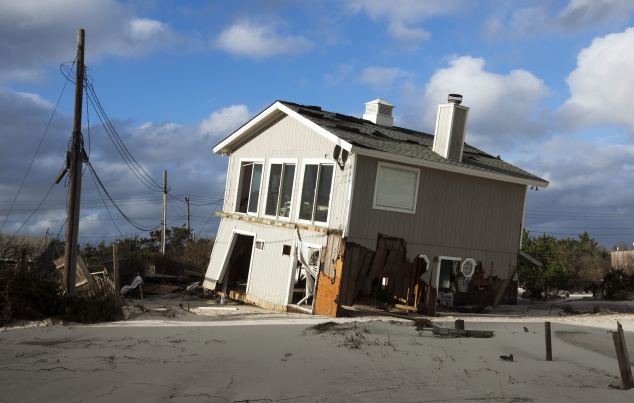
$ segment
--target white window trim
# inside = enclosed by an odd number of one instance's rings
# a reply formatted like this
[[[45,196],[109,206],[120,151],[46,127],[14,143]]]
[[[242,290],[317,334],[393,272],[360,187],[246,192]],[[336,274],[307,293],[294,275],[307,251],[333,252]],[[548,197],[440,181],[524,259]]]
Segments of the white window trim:
[[[250,261],[248,272],[246,289],[245,290],[245,294],[249,294],[249,289],[254,259],[255,246],[255,242],[257,238],[257,234],[254,232],[246,231],[234,228],[232,231],[231,240],[229,244],[229,248],[226,250],[221,271],[221,275],[219,276],[223,282],[227,281],[227,273],[230,253],[232,253],[234,248],[237,234],[242,235],[249,236],[253,237],[253,242]]]
[[[243,163],[247,163],[262,164],[262,174],[261,183],[264,176],[265,168],[265,159],[261,158],[239,158],[239,167],[237,176],[236,189],[236,193],[234,207],[234,213],[241,214],[253,216],[259,216],[261,206],[262,192],[262,182],[260,185],[258,207],[255,213],[248,211],[248,202],[247,205],[247,213],[236,211],[239,206],[239,198],[241,189],[240,186],[240,182],[242,170]],[[253,174],[251,180],[249,187],[249,194],[251,193],[251,189]]]
[[[375,185],[373,199],[373,209],[380,210],[413,214],[416,214],[417,200],[419,187],[420,177],[420,169],[418,168],[402,165],[387,163],[382,161],[378,161],[375,178]],[[414,197],[414,207],[412,210],[393,207],[388,207],[377,205],[378,190],[379,182],[379,173],[382,167],[392,168],[399,170],[414,172],[416,173],[416,183]]]
[[[294,200],[293,199],[295,196],[295,186],[297,178],[298,168],[298,159],[286,158],[272,158],[268,159],[266,179],[266,188],[264,192],[264,199],[263,216],[272,219],[289,222],[291,221],[295,208]],[[291,210],[288,217],[282,217],[275,215],[270,215],[266,214],[266,204],[268,197],[268,186],[271,173],[271,169],[273,164],[295,164],[295,173],[293,179],[291,198]]]
[[[335,179],[337,174],[336,164],[332,159],[321,158],[317,159],[303,159],[301,163],[302,165],[300,180],[298,184],[299,188],[298,189],[299,197],[296,198],[296,209],[295,218],[296,222],[317,226],[328,227],[330,222]],[[320,222],[312,220],[308,220],[300,219],[299,217],[301,206],[301,197],[304,179],[306,165],[316,165],[314,164],[333,165],[333,171],[330,194],[328,204],[328,213],[326,222]]]
[[[436,290],[439,290],[439,274],[441,266],[442,260],[448,260],[461,262],[459,261],[463,260],[459,257],[443,256],[438,256],[438,261],[437,263],[435,272],[433,273],[435,278],[434,277],[433,282],[435,285]]]
[[[265,248],[266,243],[264,239],[255,239],[254,244],[254,248],[256,251],[260,251],[260,252],[264,251],[264,246]],[[257,243],[260,242],[262,243],[262,249],[258,249],[257,247]]]
[[[475,273],[475,269],[477,266],[476,260],[473,258],[467,258],[463,260],[460,266],[460,271],[463,275],[464,277],[469,279],[472,278]],[[469,276],[464,275],[463,270],[464,265],[469,262],[473,264],[474,272]]]

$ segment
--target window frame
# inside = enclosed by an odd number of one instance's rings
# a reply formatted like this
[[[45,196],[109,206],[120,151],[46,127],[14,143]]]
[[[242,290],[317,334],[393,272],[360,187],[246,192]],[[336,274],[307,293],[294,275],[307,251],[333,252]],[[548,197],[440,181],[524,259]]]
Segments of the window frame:
[[[320,158],[312,159],[310,158],[301,160],[301,175],[298,184],[298,189],[299,197],[296,198],[295,218],[296,222],[317,226],[328,227],[330,222],[334,187],[335,180],[337,173],[336,164],[332,159]],[[315,210],[314,210],[318,193],[317,185],[321,174],[321,168],[318,169],[318,175],[315,190],[315,195],[313,199],[313,212],[311,220],[300,219],[301,201],[301,196],[303,189],[304,177],[307,165],[329,165],[333,166],[333,172],[331,180],[331,185],[328,203],[328,212],[326,221],[324,222],[314,220]]]
[[[244,214],[252,216],[259,216],[261,206],[262,194],[262,182],[264,178],[265,166],[265,159],[261,158],[240,158],[239,161],[236,186],[236,191],[234,207],[234,213],[240,214]],[[239,205],[240,204],[241,188],[242,168],[244,163],[262,164],[262,175],[260,181],[260,188],[258,194],[258,206],[256,212],[249,212],[248,209],[250,199],[247,202],[247,212],[242,212],[238,211]],[[251,194],[253,177],[253,171],[252,171],[250,184],[249,185],[249,199]]]
[[[295,192],[295,186],[297,178],[298,166],[298,159],[288,158],[270,158],[268,161],[266,180],[266,187],[264,199],[264,206],[263,215],[264,217],[277,220],[290,222],[292,220],[295,209],[294,202]],[[274,164],[282,164],[295,165],[295,173],[293,179],[290,206],[291,211],[289,213],[288,217],[283,217],[279,216],[279,211],[276,207],[276,215],[270,215],[266,214],[266,204],[268,199],[269,187],[269,182],[273,163]],[[281,189],[282,181],[280,181],[280,189],[277,203],[279,204],[281,193]],[[281,174],[283,179],[284,169],[283,167]],[[279,208],[279,205],[275,206]]]
[[[378,160],[375,178],[375,183],[372,209],[412,214],[416,214],[417,206],[417,201],[420,182],[420,168],[411,167],[406,165],[395,164],[379,161]],[[380,169],[384,167],[399,170],[412,172],[416,173],[416,181],[414,197],[414,205],[413,209],[409,209],[394,207],[388,207],[377,204],[379,184],[379,177]]]

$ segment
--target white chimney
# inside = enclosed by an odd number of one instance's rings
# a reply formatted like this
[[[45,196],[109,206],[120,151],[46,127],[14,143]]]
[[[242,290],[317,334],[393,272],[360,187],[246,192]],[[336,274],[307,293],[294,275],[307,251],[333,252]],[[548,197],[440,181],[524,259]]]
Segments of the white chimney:
[[[469,108],[461,105],[462,99],[462,95],[458,94],[449,94],[448,99],[448,103],[439,105],[437,116],[433,146],[433,151],[442,156],[453,161],[461,162],[462,158],[467,119]]]
[[[384,100],[379,98],[365,103],[366,107],[363,119],[368,120],[378,125],[387,126],[392,126],[393,124],[392,110],[394,106],[388,102]]]

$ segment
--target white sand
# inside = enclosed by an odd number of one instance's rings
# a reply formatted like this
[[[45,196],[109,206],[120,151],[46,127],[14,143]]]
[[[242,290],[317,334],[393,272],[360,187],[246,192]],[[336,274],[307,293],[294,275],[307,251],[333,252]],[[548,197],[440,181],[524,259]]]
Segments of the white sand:
[[[91,326],[53,326],[10,329],[0,333],[0,401],[61,401],[65,402],[160,401],[191,402],[205,401],[382,402],[386,401],[407,402],[471,401],[518,402],[541,401],[634,402],[634,390],[624,391],[608,388],[609,384],[619,382],[611,335],[604,329],[615,328],[616,317],[623,323],[630,352],[634,351],[634,315],[591,315],[552,319],[554,362],[544,362],[543,318],[467,317],[467,328],[496,330],[492,339],[438,339],[427,333],[419,334],[409,321],[365,319],[357,322],[340,318],[336,330],[319,333],[306,328],[329,319],[293,314],[275,314],[242,305],[234,310],[213,310],[219,315],[204,316],[179,312],[173,319],[162,316],[165,312],[147,313],[131,321]],[[502,361],[498,355],[513,353],[515,362]],[[449,321],[453,325],[453,318],[439,318],[437,322]]]

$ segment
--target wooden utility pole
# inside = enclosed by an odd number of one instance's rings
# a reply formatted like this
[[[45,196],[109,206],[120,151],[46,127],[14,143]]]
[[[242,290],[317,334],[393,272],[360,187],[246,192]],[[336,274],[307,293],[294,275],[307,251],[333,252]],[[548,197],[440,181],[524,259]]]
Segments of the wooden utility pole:
[[[548,361],[552,361],[552,349],[551,328],[551,323],[547,321],[546,323],[545,321],[545,333],[546,355],[546,360]]]
[[[162,221],[161,245],[161,252],[164,256],[166,248],[166,235],[167,225],[166,221],[167,217],[167,170],[163,170],[163,198]]]
[[[632,372],[630,360],[624,336],[623,328],[617,320],[617,331],[612,332],[619,367],[622,383],[622,389],[629,389],[634,388],[634,380]]]
[[[114,242],[112,245],[113,272],[112,274],[114,286],[114,291],[115,301],[118,297],[120,287],[119,282],[119,267],[118,250],[117,246],[118,242]]]
[[[83,158],[83,144],[81,130],[84,72],[84,51],[85,29],[79,29],[77,33],[77,46],[74,115],[73,122],[73,128],[70,152],[69,181],[69,186],[67,208],[67,217],[65,247],[64,263],[65,277],[65,283],[67,295],[72,296],[75,292],[75,275],[78,249],[78,235]]]
[[[186,216],[186,227],[188,235],[188,240],[190,237],[189,233],[190,229],[190,206],[189,201],[190,203],[189,197],[185,196],[185,201],[186,213],[185,218]]]

